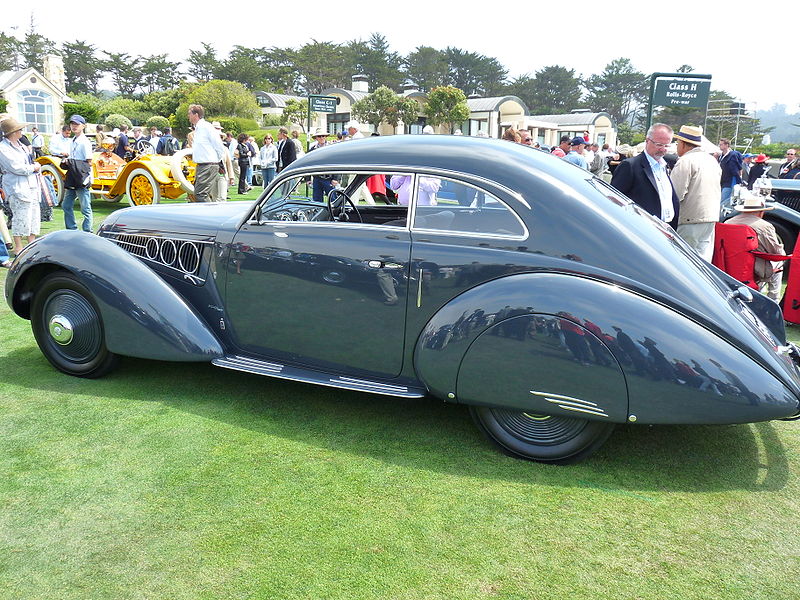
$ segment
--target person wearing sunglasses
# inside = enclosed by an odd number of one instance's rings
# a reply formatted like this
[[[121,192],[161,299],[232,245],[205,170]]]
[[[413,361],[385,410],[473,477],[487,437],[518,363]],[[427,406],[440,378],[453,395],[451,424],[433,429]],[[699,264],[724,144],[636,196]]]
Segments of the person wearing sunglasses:
[[[673,137],[673,129],[665,124],[658,123],[652,126],[647,133],[644,151],[635,157],[621,161],[614,171],[610,184],[631,199],[649,213],[676,228],[678,224],[679,202],[669,176],[669,168],[664,158]]]

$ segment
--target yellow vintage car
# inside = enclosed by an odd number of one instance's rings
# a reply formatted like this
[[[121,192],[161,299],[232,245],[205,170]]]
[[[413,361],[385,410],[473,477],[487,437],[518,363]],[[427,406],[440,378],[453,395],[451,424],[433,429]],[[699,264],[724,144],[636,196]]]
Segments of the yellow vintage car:
[[[181,150],[171,156],[152,154],[140,154],[128,163],[113,153],[104,143],[93,156],[92,165],[93,181],[91,187],[91,194],[113,201],[119,201],[124,193],[132,205],[145,205],[158,203],[162,198],[176,199],[187,193],[192,200],[194,192],[195,163],[191,159],[191,149]],[[63,198],[66,171],[61,168],[61,158],[46,155],[36,159],[42,166],[42,174],[50,178],[56,190],[60,202]]]

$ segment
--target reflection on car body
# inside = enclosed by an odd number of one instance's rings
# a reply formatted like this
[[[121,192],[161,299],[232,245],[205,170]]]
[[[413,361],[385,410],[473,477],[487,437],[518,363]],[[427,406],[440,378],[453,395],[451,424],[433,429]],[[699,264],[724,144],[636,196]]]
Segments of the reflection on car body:
[[[796,350],[787,344],[779,307],[704,262],[664,225],[598,179],[550,155],[507,142],[447,136],[395,136],[337,144],[308,154],[285,169],[255,204],[180,205],[134,208],[113,213],[95,236],[70,232],[51,234],[29,246],[17,259],[7,278],[6,297],[17,314],[31,320],[36,340],[51,363],[66,373],[90,378],[108,372],[119,355],[169,360],[208,361],[220,367],[322,385],[405,398],[427,396],[467,404],[479,428],[503,451],[522,458],[558,463],[579,460],[599,447],[617,424],[706,424],[739,423],[796,417],[800,392]],[[372,205],[358,201],[370,176],[388,179],[387,194]],[[189,273],[171,254],[195,246],[200,263]],[[315,176],[339,183],[321,201],[312,194]],[[404,177],[403,195],[390,195],[392,177]],[[156,259],[139,253],[131,242],[160,253]]]

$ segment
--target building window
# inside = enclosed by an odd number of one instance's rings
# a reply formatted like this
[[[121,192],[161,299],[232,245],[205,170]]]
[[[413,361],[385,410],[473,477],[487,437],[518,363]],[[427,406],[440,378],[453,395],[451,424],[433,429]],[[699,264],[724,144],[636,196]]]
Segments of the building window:
[[[329,113],[327,116],[327,126],[330,133],[334,135],[338,133],[346,131],[346,125],[351,120],[350,113]]]
[[[416,123],[413,123],[408,126],[409,134],[422,134],[422,131],[426,124],[426,117],[419,117]]]
[[[54,125],[52,96],[49,94],[40,90],[29,89],[18,92],[18,111],[20,122],[28,123],[30,127],[36,126],[41,133],[46,133],[51,134],[55,132]]]

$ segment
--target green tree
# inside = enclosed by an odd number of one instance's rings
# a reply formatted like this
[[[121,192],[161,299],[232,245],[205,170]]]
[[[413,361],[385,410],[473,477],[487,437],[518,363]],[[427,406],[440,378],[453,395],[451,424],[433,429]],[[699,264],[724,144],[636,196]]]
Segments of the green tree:
[[[494,58],[484,56],[474,52],[465,51],[454,47],[447,47],[444,52],[444,56],[449,66],[448,84],[463,90],[468,94],[479,94],[487,96],[493,96],[502,92],[507,75],[507,70]]]
[[[204,50],[190,50],[188,62],[188,74],[196,79],[200,82],[207,82],[214,78],[214,74],[218,69],[220,64],[213,45],[201,41]]]
[[[241,83],[222,80],[214,80],[201,85],[193,90],[189,96],[189,103],[201,104],[205,109],[207,115],[232,116],[254,119],[260,112],[259,108],[252,93],[247,90]]]
[[[36,33],[33,15],[31,15],[29,30],[20,44],[19,49],[24,62],[24,68],[33,67],[41,71],[42,69],[43,59],[45,55],[55,52],[55,45],[48,39],[37,32]]]
[[[151,93],[158,90],[172,89],[183,79],[179,71],[180,63],[174,62],[167,60],[167,54],[140,57],[141,61],[141,69],[142,79],[139,87],[143,89],[146,93]]]
[[[305,93],[309,94],[318,93],[327,88],[346,86],[352,75],[346,63],[342,46],[328,42],[320,42],[313,40],[301,47],[297,53],[296,66],[301,75],[300,85]]]
[[[0,71],[11,70],[17,70],[21,68],[20,42],[16,37],[0,32]]]
[[[170,127],[170,121],[166,118],[158,115],[154,115],[146,120],[145,125],[148,128],[155,126],[159,130],[163,131],[165,127]]]
[[[103,65],[96,55],[96,47],[83,41],[64,42],[61,47],[61,53],[63,60],[67,90],[72,94],[83,94],[96,93],[99,81],[103,73]]]
[[[105,70],[109,72],[118,92],[124,96],[132,96],[136,91],[139,86],[142,79],[142,57],[135,58],[126,53],[116,53],[103,51],[107,58],[105,62]]]
[[[187,100],[192,90],[198,87],[199,84],[185,82],[181,82],[179,86],[172,89],[157,91],[143,96],[141,100],[144,110],[152,114],[169,117],[177,113],[179,105]]]
[[[72,114],[78,114],[84,117],[88,123],[99,123],[104,115],[101,116],[102,101],[98,99],[95,95],[84,93],[71,96],[76,103],[68,105],[65,118]]]
[[[352,113],[359,120],[371,124],[377,129],[382,122],[386,122],[393,127],[397,127],[401,121],[405,123],[412,123],[417,120],[419,106],[415,100],[399,96],[386,86],[380,86],[371,94],[353,104]]]
[[[469,118],[470,112],[466,101],[466,97],[463,91],[453,86],[440,86],[430,91],[425,107],[425,111],[428,121],[433,125],[447,124],[452,134],[455,124],[461,123]]]
[[[268,49],[263,48],[258,51],[258,58],[263,70],[263,80],[260,87],[277,92],[291,95],[297,93],[299,89],[299,73],[295,63],[296,59],[296,52],[290,48],[283,48],[273,47]]]
[[[591,76],[583,82],[588,92],[586,103],[592,110],[609,112],[619,123],[624,121],[633,122],[647,98],[649,86],[648,77],[643,73],[635,69],[628,58],[618,58],[609,63],[601,74]]]
[[[258,57],[258,51],[247,47],[236,45],[230,53],[227,59],[220,62],[219,66],[214,72],[216,78],[221,79],[238,82],[251,90],[256,89],[259,84],[264,80],[265,70],[259,62]]]
[[[110,131],[116,128],[120,128],[124,124],[130,128],[132,125],[131,120],[125,116],[120,114],[110,114],[105,117],[104,124]]]
[[[293,124],[298,125],[305,133],[308,116],[308,100],[300,100],[290,99],[286,101],[286,105],[283,114],[283,124]],[[316,112],[311,114],[311,119],[314,120],[316,116]]]
[[[404,59],[405,76],[417,85],[420,91],[427,92],[438,86],[446,84],[449,71],[448,63],[443,52],[428,46],[419,46]]]
[[[358,73],[367,76],[370,90],[375,90],[383,84],[392,89],[398,89],[403,78],[400,69],[402,60],[398,54],[390,51],[388,42],[384,36],[374,32],[368,41],[352,41],[347,44],[347,50],[345,54],[352,74]]]
[[[145,110],[144,104],[140,101],[129,98],[118,96],[102,104],[98,111],[100,118],[104,118],[111,114],[122,114],[136,124],[142,124],[152,115]]]
[[[508,92],[521,98],[528,107],[531,113],[540,115],[568,113],[572,109],[581,107],[581,82],[574,70],[557,65],[545,67],[535,73],[534,78],[526,74],[517,78],[506,88]]]

